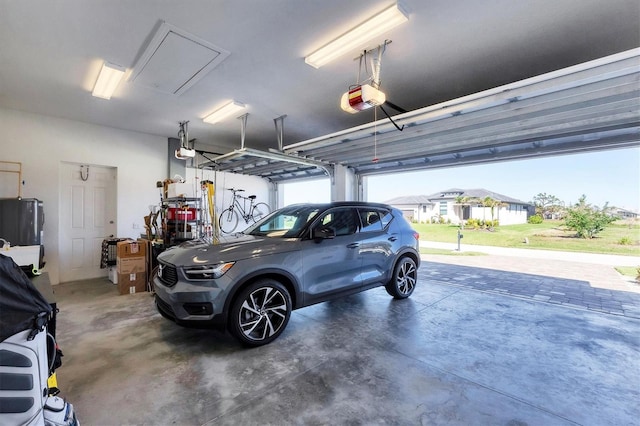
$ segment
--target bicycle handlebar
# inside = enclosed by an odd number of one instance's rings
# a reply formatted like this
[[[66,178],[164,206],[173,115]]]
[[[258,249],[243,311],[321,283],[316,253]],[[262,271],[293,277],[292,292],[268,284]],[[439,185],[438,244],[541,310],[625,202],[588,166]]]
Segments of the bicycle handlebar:
[[[238,199],[251,200],[252,204],[256,197],[255,195],[252,195],[245,197],[241,195],[235,193],[239,192],[243,192],[245,191],[244,189],[240,189],[228,188],[226,189],[233,192],[234,199]]]

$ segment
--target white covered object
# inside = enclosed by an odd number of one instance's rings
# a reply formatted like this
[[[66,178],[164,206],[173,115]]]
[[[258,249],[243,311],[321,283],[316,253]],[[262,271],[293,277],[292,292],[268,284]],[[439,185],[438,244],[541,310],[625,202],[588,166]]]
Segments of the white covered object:
[[[41,245],[34,245],[32,246],[11,246],[0,249],[0,253],[6,256],[11,257],[18,266],[31,266],[34,274],[39,274],[40,255]]]
[[[170,183],[167,188],[167,198],[173,198],[180,197],[191,198],[195,197],[193,184],[189,183]]]

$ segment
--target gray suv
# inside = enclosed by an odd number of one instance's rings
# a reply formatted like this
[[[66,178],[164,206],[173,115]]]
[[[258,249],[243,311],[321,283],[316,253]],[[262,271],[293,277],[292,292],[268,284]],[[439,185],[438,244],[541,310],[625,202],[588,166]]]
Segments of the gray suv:
[[[419,263],[419,237],[399,210],[383,204],[356,202],[336,202],[327,204],[297,204],[277,210],[241,233],[225,236],[216,244],[199,241],[188,242],[169,249],[158,256],[159,267],[154,279],[156,309],[165,317],[187,327],[227,329],[244,344],[254,346],[266,344],[277,338],[286,327],[292,310],[384,285],[390,295],[398,299],[408,298],[415,288]]]

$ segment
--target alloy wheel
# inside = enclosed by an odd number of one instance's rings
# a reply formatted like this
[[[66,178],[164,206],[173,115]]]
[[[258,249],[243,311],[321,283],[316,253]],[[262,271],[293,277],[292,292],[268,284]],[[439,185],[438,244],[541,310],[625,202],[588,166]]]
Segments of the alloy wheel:
[[[276,338],[285,327],[289,317],[291,307],[288,295],[285,295],[286,290],[280,289],[273,286],[261,286],[251,291],[242,301],[237,312],[237,325],[243,341],[250,344],[264,344]]]

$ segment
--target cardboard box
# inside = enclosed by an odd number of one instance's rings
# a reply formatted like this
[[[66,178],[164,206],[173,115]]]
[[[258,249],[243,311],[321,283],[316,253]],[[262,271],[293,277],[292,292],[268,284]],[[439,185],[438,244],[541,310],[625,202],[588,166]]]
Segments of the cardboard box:
[[[194,191],[193,184],[189,183],[170,183],[167,188],[167,198],[174,198],[178,197],[191,198],[195,197]]]
[[[142,256],[138,257],[134,257],[126,258],[117,257],[116,269],[118,274],[124,274],[145,273],[147,268],[146,267],[147,263],[146,256]]]
[[[117,282],[118,290],[121,295],[126,294],[133,294],[147,291],[146,290],[146,273],[135,273],[131,274],[118,274]]]
[[[153,258],[154,254],[153,245],[151,241],[146,239],[137,239],[138,243],[145,245],[146,259],[146,278],[147,282],[150,282],[153,269]]]
[[[141,244],[140,242],[128,240],[129,241],[121,241],[117,243],[117,258],[127,258],[140,257],[144,258],[146,255],[147,244]]]

